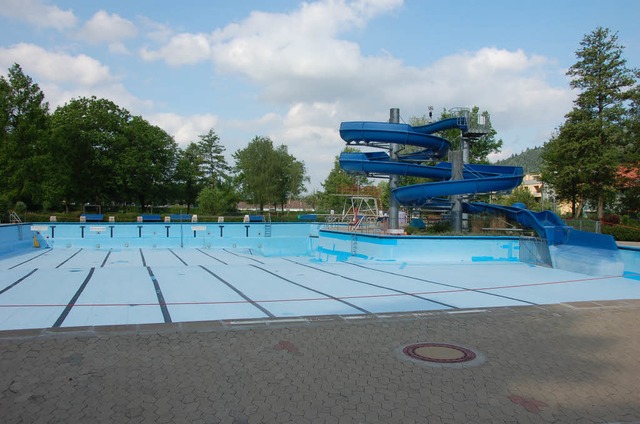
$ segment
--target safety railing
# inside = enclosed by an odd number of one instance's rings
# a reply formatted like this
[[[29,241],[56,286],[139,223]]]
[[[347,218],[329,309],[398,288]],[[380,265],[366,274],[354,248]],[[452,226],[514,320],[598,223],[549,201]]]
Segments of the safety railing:
[[[349,220],[345,217],[337,216],[327,216],[325,223],[322,228],[336,231],[366,234],[385,234],[388,227],[386,220],[373,216],[363,216],[356,222]]]
[[[523,236],[519,238],[519,258],[520,262],[537,265],[552,267],[552,262],[548,244],[545,238]]]
[[[16,212],[11,212],[9,216],[11,224],[12,223],[22,223],[22,221]]]

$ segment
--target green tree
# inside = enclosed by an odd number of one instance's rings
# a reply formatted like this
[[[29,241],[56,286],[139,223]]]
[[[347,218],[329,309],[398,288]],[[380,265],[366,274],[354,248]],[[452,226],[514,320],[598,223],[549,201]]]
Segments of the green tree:
[[[205,215],[221,215],[231,213],[236,211],[236,206],[238,199],[231,183],[227,181],[225,181],[215,186],[208,186],[202,189],[197,198],[197,207],[198,213]]]
[[[112,146],[118,153],[118,160],[115,164],[113,171],[118,184],[119,190],[114,196],[120,200],[135,200],[139,202],[142,212],[149,202],[156,203],[165,203],[167,199],[167,188],[174,172],[177,154],[177,146],[172,137],[159,127],[152,125],[141,117],[137,116],[126,122],[124,144],[120,146]]]
[[[630,99],[624,134],[624,145],[623,149],[625,154],[622,158],[617,185],[620,194],[619,201],[619,212],[636,212],[640,210],[640,182],[638,178],[640,174],[640,83],[640,71],[636,70],[635,75],[636,82],[635,87],[628,93]]]
[[[202,158],[200,154],[200,149],[196,143],[190,143],[186,148],[178,150],[178,157],[173,181],[174,187],[174,200],[187,205],[187,213],[190,213],[191,206],[196,204],[198,196],[203,188],[203,183]]]
[[[270,138],[257,136],[250,142],[246,148],[236,151],[233,156],[236,162],[237,181],[240,185],[243,198],[248,201],[259,206],[261,213],[264,209],[264,205],[273,204],[285,204],[290,197],[299,195],[304,190],[304,183],[307,179],[303,162],[297,160],[288,153],[286,146],[282,145],[275,149]]]
[[[306,175],[306,171],[304,162],[298,160],[288,152],[287,146],[281,145],[274,151],[275,159],[278,170],[274,181],[275,185],[275,190],[274,206],[278,206],[275,203],[281,205],[283,210],[288,200],[299,197],[305,190],[305,182],[310,181]]]
[[[0,179],[3,183],[0,189],[2,195],[12,201],[21,200],[31,205],[42,201],[42,186],[44,179],[44,169],[48,164],[45,155],[45,149],[48,127],[48,104],[44,100],[44,95],[37,84],[28,76],[24,74],[20,65],[15,64],[9,69],[7,78],[0,76]]]
[[[510,206],[516,203],[521,203],[526,205],[527,209],[532,210],[538,210],[540,205],[533,194],[525,187],[521,186],[513,190],[510,194],[499,199],[497,203],[501,205]]]
[[[333,167],[325,180],[322,184],[324,190],[322,194],[320,203],[323,209],[337,211],[343,209],[344,199],[340,194],[348,193],[359,187],[369,184],[369,180],[365,175],[355,174],[349,174],[340,167],[339,162],[339,156],[336,156]],[[360,152],[359,148],[347,147],[342,151],[345,153],[351,153]]]
[[[566,73],[571,78],[570,87],[579,91],[572,110],[566,116],[566,121],[560,128],[558,134],[545,144],[542,179],[554,188],[559,199],[571,202],[574,214],[579,212],[583,203],[588,200],[597,206],[597,215],[600,220],[604,216],[605,204],[614,200],[616,192],[615,183],[622,157],[627,153],[624,143],[625,102],[635,81],[633,71],[627,68],[623,53],[624,47],[618,43],[617,33],[611,33],[609,29],[600,27],[584,37],[580,43],[581,48],[576,52],[577,61]]]
[[[49,151],[52,158],[56,192],[65,203],[73,202],[78,203],[95,202],[100,204],[106,201],[121,201],[127,199],[126,190],[123,190],[124,179],[114,171],[118,168],[120,157],[127,143],[127,125],[132,118],[129,112],[108,100],[93,97],[74,99],[57,109],[52,116],[52,134]]]
[[[138,202],[143,210],[147,204],[167,201],[170,181],[175,172],[177,147],[173,138],[160,128],[151,124],[139,116],[131,116],[129,112],[109,100],[93,97],[75,99],[56,109],[51,119],[51,136],[48,148],[52,163],[52,170],[48,185],[50,201],[61,201],[67,204],[71,203]]]
[[[200,140],[197,142],[198,150],[200,157],[200,161],[204,177],[207,183],[215,186],[219,184],[228,177],[230,168],[226,161],[224,154],[225,148],[220,143],[220,139],[213,129],[210,129],[208,133],[203,135],[198,136]]]
[[[264,205],[271,204],[275,198],[274,182],[277,178],[277,163],[272,140],[267,137],[262,137],[256,136],[246,147],[235,152],[233,156],[236,162],[236,171],[241,189],[242,197],[249,202],[259,206],[260,212],[264,211]]]
[[[489,126],[489,132],[485,135],[470,142],[470,152],[469,163],[488,163],[488,156],[492,153],[497,153],[501,150],[503,143],[502,139],[496,139],[497,133],[490,123],[488,111],[480,112],[479,106],[473,106],[469,114],[469,123],[482,122],[486,122]],[[461,131],[457,129],[449,129],[437,134],[451,142],[451,150],[457,150],[461,148],[460,144],[461,140]],[[410,117],[410,125],[415,126],[427,125],[431,119],[424,114],[422,117]],[[457,116],[454,111],[445,110],[441,112],[439,120],[450,118]],[[419,150],[418,148],[407,146],[406,152],[411,152]]]

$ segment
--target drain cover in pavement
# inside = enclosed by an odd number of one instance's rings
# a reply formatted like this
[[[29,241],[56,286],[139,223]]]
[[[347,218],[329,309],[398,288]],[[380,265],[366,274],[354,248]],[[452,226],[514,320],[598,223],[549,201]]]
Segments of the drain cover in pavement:
[[[437,363],[457,363],[470,361],[476,358],[476,354],[472,351],[463,347],[449,344],[437,343],[419,343],[406,346],[403,350],[403,353],[412,358],[425,361]]]

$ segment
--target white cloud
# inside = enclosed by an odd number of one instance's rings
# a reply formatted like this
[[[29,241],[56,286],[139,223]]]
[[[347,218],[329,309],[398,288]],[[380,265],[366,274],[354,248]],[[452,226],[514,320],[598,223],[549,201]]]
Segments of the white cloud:
[[[219,68],[228,72],[241,73],[259,81],[270,79],[282,75],[317,76],[331,74],[336,68],[330,61],[340,61],[342,65],[354,55],[358,55],[358,45],[334,38],[338,33],[365,26],[368,19],[392,9],[402,4],[402,0],[364,0],[349,2],[343,1],[321,1],[302,4],[299,9],[290,14],[277,13],[252,12],[248,18],[240,23],[233,23],[208,35],[183,33],[175,35],[156,51],[146,47],[141,50],[141,56],[146,60],[162,60],[172,66],[188,65],[212,59]]]
[[[159,23],[152,20],[146,17],[139,17],[139,21],[141,22],[145,36],[145,37],[154,43],[163,44],[169,41],[174,32],[168,25]]]
[[[0,69],[7,69],[15,63],[19,63],[25,74],[29,75],[41,88],[50,104],[54,108],[63,104],[75,97],[87,97],[94,96],[111,100],[117,104],[133,112],[151,107],[151,102],[138,99],[125,88],[120,79],[111,74],[109,67],[86,55],[74,55],[49,51],[32,44],[22,43],[6,48],[0,48]]]
[[[207,59],[210,55],[210,46],[207,36],[200,34],[191,34],[183,33],[175,36],[164,46],[157,51],[153,51],[143,47],[140,52],[142,59],[150,61],[162,59],[168,64],[172,66],[179,66],[183,65],[194,64]]]
[[[3,0],[0,4],[0,15],[22,20],[41,28],[52,28],[60,31],[75,27],[77,22],[77,19],[72,10],[62,10],[56,6],[48,4],[48,2],[39,0]]]
[[[173,113],[159,113],[144,117],[151,123],[163,129],[168,133],[172,135],[178,144],[185,148],[191,142],[196,142],[199,140],[198,136],[206,133],[213,128],[215,129],[219,121],[217,116],[210,114],[202,114],[198,115],[184,116]]]
[[[110,45],[110,51],[120,53],[124,53],[127,51],[122,41],[137,36],[137,29],[132,22],[116,14],[108,14],[105,10],[100,10],[88,21],[84,25],[78,34],[82,39],[92,43],[106,43]]]
[[[36,45],[21,43],[8,48],[0,48],[0,68],[8,68],[13,63],[19,63],[24,69],[28,69],[29,74],[33,73],[37,78],[59,83],[71,83],[82,86],[94,86],[106,83],[112,83],[114,79],[110,72],[109,68],[93,58],[82,54],[73,56],[69,54],[52,52]]]

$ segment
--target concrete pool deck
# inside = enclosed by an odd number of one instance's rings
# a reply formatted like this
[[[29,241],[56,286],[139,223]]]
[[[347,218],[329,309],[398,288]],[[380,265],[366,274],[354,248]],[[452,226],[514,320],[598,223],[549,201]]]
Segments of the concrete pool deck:
[[[5,423],[30,422],[290,423],[640,423],[640,325],[640,301],[630,300],[448,311],[341,317],[318,317],[300,322],[278,320],[157,324],[0,332],[0,410]],[[466,367],[437,367],[418,364],[403,357],[399,349],[408,343],[443,342],[467,346],[485,357],[483,364]]]

